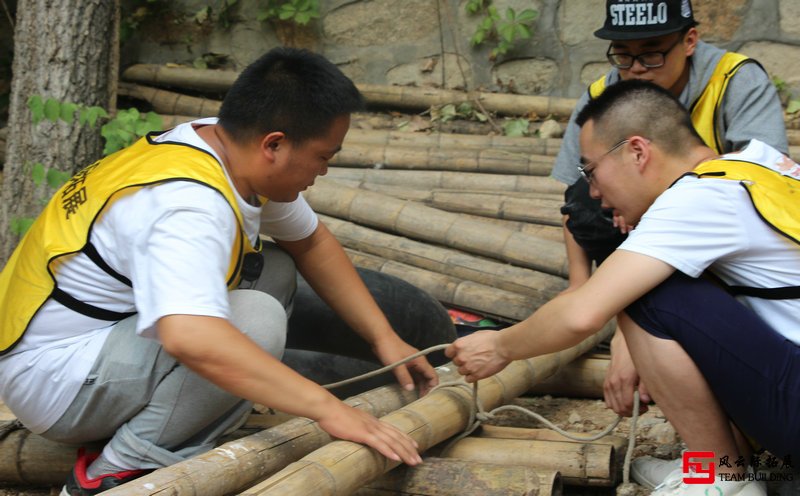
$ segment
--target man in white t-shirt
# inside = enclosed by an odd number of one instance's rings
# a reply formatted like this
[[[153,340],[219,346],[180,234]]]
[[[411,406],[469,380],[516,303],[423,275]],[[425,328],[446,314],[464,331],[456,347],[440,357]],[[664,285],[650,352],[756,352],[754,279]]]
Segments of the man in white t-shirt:
[[[580,113],[582,159],[579,169],[590,186],[592,196],[637,226],[582,287],[554,298],[525,321],[501,331],[478,333],[458,340],[445,351],[470,382],[494,374],[513,360],[554,352],[578,343],[616,315],[638,372],[656,402],[683,439],[689,452],[712,452],[711,460],[701,460],[703,467],[717,471],[710,481],[693,480],[679,467],[657,487],[654,496],[683,495],[766,496],[763,481],[748,480],[745,471],[752,447],[742,434],[784,461],[800,455],[800,209],[794,196],[800,183],[800,167],[778,151],[754,139],[743,151],[720,157],[699,138],[680,102],[663,89],[649,82],[625,81],[611,86]]]
[[[218,119],[198,120],[147,138],[82,170],[58,191],[0,273],[0,396],[26,427],[51,440],[78,444],[108,439],[101,455],[81,455],[61,494],[79,496],[102,492],[157,468],[177,462],[212,448],[219,437],[240,424],[255,402],[316,420],[332,436],[367,444],[389,458],[411,464],[421,462],[413,440],[399,430],[339,401],[331,393],[281,363],[287,323],[286,309],[296,277],[292,261],[314,290],[367,342],[379,361],[390,364],[418,351],[397,335],[357,274],[341,246],[299,194],[326,172],[329,160],[338,152],[349,126],[350,114],[364,105],[354,84],[325,58],[304,50],[274,49],[246,68],[227,94]],[[395,376],[409,390],[417,384],[423,394],[437,383],[435,371],[423,357],[396,369]],[[261,249],[260,230],[278,242]],[[240,287],[242,277],[246,287],[271,286],[272,294]]]

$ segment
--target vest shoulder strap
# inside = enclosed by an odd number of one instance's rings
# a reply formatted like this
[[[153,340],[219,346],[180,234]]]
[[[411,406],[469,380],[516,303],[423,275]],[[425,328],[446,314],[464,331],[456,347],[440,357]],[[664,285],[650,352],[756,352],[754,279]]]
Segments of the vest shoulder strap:
[[[748,63],[758,63],[744,55],[732,52],[726,52],[717,64],[713,73],[700,96],[690,106],[691,119],[698,133],[707,145],[719,153],[724,153],[724,134],[718,126],[719,118],[725,93],[731,78],[742,66]]]

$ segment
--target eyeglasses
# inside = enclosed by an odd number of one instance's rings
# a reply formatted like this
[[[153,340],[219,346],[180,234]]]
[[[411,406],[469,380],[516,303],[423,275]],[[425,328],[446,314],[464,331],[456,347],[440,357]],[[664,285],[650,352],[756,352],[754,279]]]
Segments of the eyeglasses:
[[[590,184],[592,183],[594,171],[599,164],[599,163],[603,158],[629,142],[629,138],[627,138],[620,141],[614,145],[607,151],[594,160],[585,164],[582,162],[576,166],[577,168],[583,178]],[[591,169],[588,167],[595,165]]]
[[[606,54],[608,60],[611,65],[619,69],[630,69],[637,60],[643,67],[650,69],[662,67],[665,63],[666,55],[682,41],[684,37],[679,37],[673,44],[663,51],[652,51],[646,52],[636,55],[625,53],[612,53],[614,46],[610,45]]]

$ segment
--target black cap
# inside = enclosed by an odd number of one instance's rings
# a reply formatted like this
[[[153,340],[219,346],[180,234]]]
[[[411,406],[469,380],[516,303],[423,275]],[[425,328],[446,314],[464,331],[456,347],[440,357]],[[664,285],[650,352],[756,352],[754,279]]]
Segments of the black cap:
[[[606,19],[603,28],[595,31],[594,35],[599,38],[609,40],[627,40],[651,38],[677,32],[696,25],[690,0],[606,0]]]

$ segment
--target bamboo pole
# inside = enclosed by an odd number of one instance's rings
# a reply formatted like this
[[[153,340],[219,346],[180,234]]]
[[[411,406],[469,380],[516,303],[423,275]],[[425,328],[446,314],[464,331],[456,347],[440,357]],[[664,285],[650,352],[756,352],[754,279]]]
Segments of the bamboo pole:
[[[538,395],[547,394],[558,396],[582,398],[602,399],[604,397],[603,386],[605,378],[610,362],[609,357],[591,356],[593,357],[583,357],[573,362],[558,373],[533,387],[529,393]]]
[[[275,427],[225,444],[206,453],[171,466],[163,468],[104,493],[109,496],[155,495],[162,496],[220,496],[241,490],[279,470],[286,465],[330,441],[331,437],[309,419],[298,417]],[[366,411],[376,416],[382,416],[414,400],[417,394],[402,390],[399,385],[393,384],[369,391],[346,400],[347,404]],[[458,375],[453,371],[445,370],[440,367],[437,371],[442,381],[452,380]]]
[[[490,223],[465,218],[456,213],[447,212],[414,202],[399,200],[386,195],[346,187],[321,177],[314,186],[305,192],[305,198],[316,212],[393,232],[415,239],[440,244],[475,254],[482,255],[516,265],[563,277],[567,276],[567,263],[564,249],[561,243],[536,237],[507,229]]]
[[[364,445],[343,441],[335,441],[293,463],[263,482],[242,493],[248,495],[292,496],[305,495],[339,495],[350,494],[358,488],[398,465],[395,461],[389,460]],[[467,426],[473,393],[462,388],[451,387],[438,389],[409,405],[381,418],[414,438],[422,452],[464,430]],[[526,391],[534,384],[555,372],[560,366],[573,360],[593,347],[611,333],[612,327],[607,325],[605,329],[576,345],[563,351],[526,360],[515,361],[498,374],[480,381],[478,391],[478,399],[487,410],[508,402]]]
[[[443,303],[477,312],[487,316],[516,321],[526,318],[542,304],[546,302],[546,299],[522,295],[490,286],[438,273],[382,258],[377,256],[346,249],[347,254],[355,265],[398,277],[424,290]]]
[[[400,186],[422,189],[434,188],[456,190],[473,190],[515,192],[525,192],[562,195],[566,187],[561,183],[549,177],[535,176],[461,172],[443,171],[425,171],[370,169],[335,167],[331,167],[327,174],[329,178],[357,180],[366,183]]]
[[[410,265],[430,271],[486,285],[530,297],[539,304],[546,302],[565,289],[567,284],[563,278],[470,255],[452,249],[430,245],[368,228],[346,221],[326,216],[320,216],[321,219],[343,246],[390,260]]]
[[[441,200],[442,196],[464,194],[490,195],[494,197],[505,197],[540,200],[547,200],[559,204],[563,204],[563,195],[544,193],[514,192],[502,192],[483,190],[464,190],[442,189],[435,188],[431,189],[419,189],[390,185],[369,183],[352,179],[330,178],[347,186],[390,195],[396,198],[418,201],[431,205],[437,203],[446,203]]]
[[[432,193],[431,199],[426,202],[433,207],[452,212],[470,213],[482,216],[508,220],[514,220],[545,225],[562,226],[562,216],[559,210],[564,201],[541,198],[522,198],[511,196],[500,195],[496,193],[440,192]]]
[[[511,115],[528,115],[533,113],[544,116],[551,115],[565,117],[569,117],[576,103],[576,99],[478,92],[467,92],[452,90],[368,84],[357,84],[358,88],[369,104],[403,109],[424,110],[432,106],[469,101],[479,101],[482,107],[488,111]],[[239,74],[234,71],[225,71],[203,70],[185,67],[144,64],[136,64],[127,68],[122,74],[123,80],[154,85],[189,88],[205,91],[221,92],[227,90]]]
[[[386,495],[413,496],[462,496],[466,494],[474,494],[482,496],[549,496],[562,494],[560,474],[556,471],[542,471],[519,465],[504,465],[443,458],[426,457],[423,464],[414,467],[400,466],[355,492],[353,496],[382,496]]]
[[[467,92],[432,88],[359,84],[358,88],[370,104],[400,109],[417,110],[424,110],[434,106],[455,103],[478,101],[485,110],[508,115],[525,115],[536,114],[542,116],[552,116],[566,118],[570,116],[576,104],[576,99],[478,92]]]
[[[78,449],[82,447],[92,452],[100,452],[103,447],[102,443],[94,443],[78,445],[63,444],[48,440],[21,427],[10,431],[0,438],[0,484],[22,484],[38,486],[62,484],[71,471],[77,457]],[[293,417],[283,414],[265,414],[253,413],[241,428],[225,436],[223,442],[233,441],[284,422]],[[12,413],[10,422],[17,419]]]
[[[547,176],[551,173],[554,157],[502,150],[488,149],[428,148],[402,146],[387,146],[356,143],[350,143],[339,152],[330,162],[330,166],[365,167],[373,167],[378,165],[382,168],[395,169],[440,170],[467,172],[478,172],[543,176]]]
[[[351,128],[344,143],[358,143],[385,146],[418,147],[434,147],[450,149],[454,148],[463,149],[491,149],[512,151],[522,153],[553,156],[557,154],[563,140],[550,138],[546,139],[531,137],[512,137],[496,135],[484,135],[430,132],[413,132],[394,130],[370,130]]]
[[[143,100],[151,104],[155,112],[160,114],[193,115],[204,117],[210,117],[217,116],[221,105],[221,101],[189,96],[156,88],[126,83],[119,83],[119,94]]]
[[[452,444],[442,456],[452,458],[490,463],[528,466],[542,470],[556,470],[560,472],[564,485],[610,487],[614,485],[617,479],[617,468],[615,450],[611,444],[568,442],[544,440],[467,437]]]
[[[543,428],[537,429],[483,424],[480,429],[477,429],[472,435],[478,437],[501,439],[533,440],[566,442],[581,443],[549,429]],[[609,435],[591,442],[595,444],[607,444],[613,446],[619,461],[623,457],[627,447],[628,441],[625,437],[619,436]],[[587,433],[575,432],[574,436],[587,436]]]

